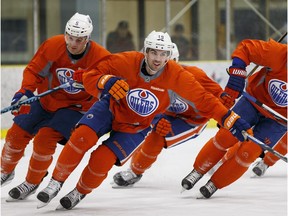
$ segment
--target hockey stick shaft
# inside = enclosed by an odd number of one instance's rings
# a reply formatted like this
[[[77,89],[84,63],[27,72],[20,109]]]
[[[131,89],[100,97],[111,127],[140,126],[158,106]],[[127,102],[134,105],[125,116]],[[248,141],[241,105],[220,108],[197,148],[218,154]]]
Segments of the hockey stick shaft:
[[[262,103],[252,96],[247,93],[248,92],[244,92],[241,94],[249,100],[253,102],[260,107],[267,111],[274,116],[277,120],[284,121],[286,124],[287,122],[287,118],[282,115],[279,113],[275,111],[266,105]]]
[[[243,135],[247,136],[248,139],[252,141],[256,144],[260,146],[261,148],[270,152],[279,158],[287,163],[287,157],[286,157],[273,149],[259,140],[253,136],[249,135],[247,132],[243,132],[246,133]]]
[[[69,87],[72,83],[70,81],[68,82],[63,84],[56,87],[52,89],[50,89],[40,94],[36,95],[32,97],[22,101],[18,104],[12,105],[8,107],[1,109],[1,114],[5,113],[12,110],[17,109],[22,105],[25,104],[30,104],[38,100],[42,97],[52,93],[53,92]]]
[[[260,65],[256,65],[250,72],[247,76],[247,78],[251,76],[257,69],[259,66]],[[279,43],[287,36],[287,32],[286,32],[278,39],[277,43],[278,41]]]

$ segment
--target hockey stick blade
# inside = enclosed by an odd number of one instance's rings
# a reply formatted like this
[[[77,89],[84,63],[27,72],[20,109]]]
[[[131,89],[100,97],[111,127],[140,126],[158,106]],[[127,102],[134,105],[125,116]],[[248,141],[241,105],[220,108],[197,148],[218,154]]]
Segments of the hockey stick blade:
[[[1,109],[1,114],[5,113],[12,110],[17,109],[22,105],[25,104],[30,104],[38,100],[42,97],[47,95],[53,92],[57,91],[61,89],[64,89],[72,85],[72,84],[69,80],[69,82],[63,84],[52,89],[50,89],[40,94],[36,95],[32,97],[22,101],[18,104],[9,106],[5,108]]]
[[[287,163],[287,157],[286,157],[273,149],[253,136],[248,134],[247,132],[243,132],[243,135],[247,137],[248,139],[252,141],[256,144],[260,146],[261,148],[270,152],[279,158]]]

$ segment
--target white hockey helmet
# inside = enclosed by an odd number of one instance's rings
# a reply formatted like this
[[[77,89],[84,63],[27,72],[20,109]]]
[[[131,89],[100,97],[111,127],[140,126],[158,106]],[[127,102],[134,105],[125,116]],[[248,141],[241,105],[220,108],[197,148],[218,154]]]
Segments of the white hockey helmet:
[[[179,60],[179,51],[177,46],[174,42],[173,44],[172,53],[170,59],[175,61],[178,62]]]
[[[146,54],[147,48],[151,48],[153,49],[169,51],[171,56],[171,54],[173,46],[173,44],[170,37],[168,33],[158,32],[157,32],[154,30],[145,38],[144,43],[144,51]]]
[[[88,38],[90,37],[93,30],[92,20],[91,20],[89,15],[87,15],[79,14],[78,12],[74,14],[67,23],[66,25],[65,32],[66,33],[72,36],[79,37],[83,37],[87,36]]]

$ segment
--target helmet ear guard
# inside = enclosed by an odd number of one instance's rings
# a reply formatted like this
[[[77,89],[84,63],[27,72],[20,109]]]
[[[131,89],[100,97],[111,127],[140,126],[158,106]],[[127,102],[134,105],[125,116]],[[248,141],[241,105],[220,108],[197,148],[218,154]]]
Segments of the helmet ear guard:
[[[78,12],[74,14],[67,23],[65,29],[65,33],[66,33],[72,36],[79,37],[86,37],[89,39],[93,30],[92,20],[91,20],[89,15],[87,15],[79,14]]]
[[[176,62],[180,61],[179,60],[179,51],[177,46],[174,42],[173,44],[172,53],[170,59],[175,61]]]

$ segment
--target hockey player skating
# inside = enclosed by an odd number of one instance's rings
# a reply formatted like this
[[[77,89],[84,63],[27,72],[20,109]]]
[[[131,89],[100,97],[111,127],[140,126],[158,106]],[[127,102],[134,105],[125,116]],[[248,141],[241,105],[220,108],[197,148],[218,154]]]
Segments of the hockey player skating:
[[[280,160],[281,159],[274,154],[270,152],[265,152],[263,151],[259,157],[261,159],[255,162],[252,167],[252,172],[255,174],[251,176],[254,177],[262,177],[265,173],[268,168],[274,166],[276,162]],[[220,168],[218,167],[227,160],[231,158],[237,151],[240,146],[241,146],[241,142],[239,142],[230,148],[229,148],[227,152],[218,164],[212,168],[213,170],[209,169],[209,173],[215,172],[216,168]],[[285,133],[285,135],[273,146],[269,146],[274,148],[273,149],[283,155],[287,155],[287,133]]]
[[[110,137],[102,143],[91,153],[89,162],[82,173],[75,188],[60,200],[59,208],[72,209],[88,194],[100,185],[107,176],[109,170],[115,165],[122,166],[143,142],[151,130],[150,125],[156,115],[164,112],[169,106],[171,98],[175,93],[196,106],[200,114],[208,118],[213,118],[225,127],[236,131],[235,135],[241,140],[246,139],[242,136],[242,131],[252,132],[249,125],[233,112],[229,111],[216,97],[209,93],[198,83],[193,75],[173,61],[169,61],[172,49],[172,43],[170,37],[167,33],[152,31],[144,41],[144,53],[132,51],[109,55],[94,68],[83,75],[83,82],[86,90],[95,96],[104,91],[110,93],[94,104],[79,122],[61,153],[55,166],[51,180],[46,188],[36,195],[41,202],[39,206],[46,205],[57,195],[65,181],[77,166],[87,151],[96,144],[99,138],[110,131]]]
[[[274,154],[270,152],[267,152],[263,151],[259,157],[260,159],[255,162],[252,167],[252,169],[253,175],[250,177],[261,177],[265,174],[267,169],[270,167],[274,166],[276,162],[280,160],[281,159]],[[228,149],[226,153],[222,158],[213,168],[208,171],[208,173],[212,175],[223,163],[233,157],[241,145],[241,142],[237,142],[237,143],[232,146],[232,147]],[[283,155],[287,155],[287,133],[285,133],[285,134],[274,146],[268,145],[276,151]]]
[[[246,73],[246,66],[253,62],[258,65],[265,66],[258,72],[249,77],[246,89],[248,93],[256,98],[260,101],[287,118],[287,44],[281,44],[271,39],[267,42],[259,40],[243,40],[232,54],[233,62],[230,68],[230,77],[226,87],[234,91],[236,96],[241,94],[243,88],[245,83]],[[224,162],[211,177],[207,184],[199,189],[203,197],[210,198],[217,190],[227,186],[234,182],[244,174],[248,168],[258,157],[262,151],[261,147],[250,141],[244,141],[231,159]],[[232,109],[238,113],[253,126],[254,136],[266,144],[272,146],[286,133],[287,129],[286,125],[278,121],[271,114],[254,104],[244,97],[241,98]],[[209,140],[203,147],[197,155],[192,172],[185,177],[182,181],[182,186],[188,190],[192,188],[225,154],[227,149],[238,142],[226,129],[221,128],[214,137]]]
[[[262,159],[261,159],[254,164],[252,170],[255,175],[261,177],[263,176],[268,168],[273,166],[278,160],[279,162],[279,157],[276,156],[270,152],[267,152],[263,154]],[[286,155],[287,153],[287,133],[285,133],[285,134],[276,144],[273,149],[283,155]]]
[[[25,181],[8,192],[12,200],[21,200],[26,198],[35,192],[44,177],[47,173],[47,170],[52,161],[55,150],[58,142],[64,144],[70,138],[71,131],[82,116],[84,112],[88,110],[96,100],[96,98],[76,87],[71,86],[52,93],[29,105],[22,105],[19,109],[11,111],[15,116],[13,125],[8,131],[5,144],[2,150],[1,163],[1,187],[13,180],[15,168],[21,158],[28,143],[34,138],[33,143],[33,151],[28,168],[28,172]],[[12,100],[12,104],[16,104],[28,97],[33,96],[33,92],[36,90],[40,93],[69,81],[73,77],[74,71],[87,68],[95,65],[102,58],[110,54],[105,48],[90,40],[91,33],[93,29],[92,21],[88,15],[77,13],[66,23],[65,34],[54,36],[44,42],[40,47],[37,52],[24,71],[21,89],[15,94]]]
[[[113,177],[113,187],[125,187],[133,185],[141,179],[145,171],[150,168],[157,159],[163,148],[167,149],[183,143],[198,136],[205,128],[209,119],[200,115],[195,108],[196,107],[191,106],[182,98],[178,96],[169,107],[165,114],[156,117],[155,121],[160,120],[157,124],[155,130],[152,130],[151,132],[139,149],[132,156],[130,167],[128,170],[116,173]],[[182,66],[188,71],[193,74],[198,82],[203,86],[205,90],[211,93],[222,100],[221,96],[226,98],[226,105],[230,108],[233,104],[234,100],[228,101],[229,96],[225,93],[223,91],[220,85],[208,77],[205,72],[198,68],[193,66]],[[176,45],[174,45],[171,58],[178,63],[179,53]]]

